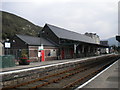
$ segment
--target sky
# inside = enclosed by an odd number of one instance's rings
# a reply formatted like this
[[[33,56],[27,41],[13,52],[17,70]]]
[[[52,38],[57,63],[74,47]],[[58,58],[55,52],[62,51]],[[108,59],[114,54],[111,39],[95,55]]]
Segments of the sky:
[[[43,27],[45,24],[46,23],[60,27],[65,29],[83,34],[86,32],[95,33],[97,33],[99,36],[101,40],[107,39],[113,37],[115,37],[118,33],[118,4],[119,0],[2,0],[2,7],[0,7],[0,10],[15,14],[28,20],[36,25],[41,26]]]

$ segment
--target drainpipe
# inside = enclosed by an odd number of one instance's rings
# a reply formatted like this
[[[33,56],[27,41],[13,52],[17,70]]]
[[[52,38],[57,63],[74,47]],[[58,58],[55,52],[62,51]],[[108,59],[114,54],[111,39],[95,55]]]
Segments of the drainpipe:
[[[75,43],[74,45],[74,59],[76,59],[76,49],[77,45]]]

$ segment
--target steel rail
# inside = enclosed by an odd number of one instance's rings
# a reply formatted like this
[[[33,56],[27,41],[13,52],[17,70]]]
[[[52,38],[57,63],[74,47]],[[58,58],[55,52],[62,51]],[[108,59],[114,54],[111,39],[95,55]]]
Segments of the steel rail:
[[[25,86],[25,85],[33,83],[38,81],[43,80],[47,78],[55,76],[66,73],[70,71],[75,70],[83,67],[80,66],[78,67],[67,70],[54,74],[45,76],[46,77],[36,79],[34,80],[23,83],[17,85],[5,87],[4,86],[3,90],[5,89],[12,88],[16,88],[21,86]]]
[[[81,66],[83,67],[79,66],[78,67],[67,70],[57,73],[45,76],[45,77],[40,78],[30,81],[16,85],[7,87],[4,87],[2,90],[10,88],[16,88],[22,86],[23,86],[34,83],[35,82],[45,80],[45,79],[59,75],[61,75],[65,73],[69,72],[73,70],[78,70],[76,69],[82,68],[86,66],[88,66],[86,63],[85,65]],[[33,88],[37,88],[47,85],[51,83],[56,82],[63,79],[78,73],[82,71],[87,70],[87,68],[82,70],[76,71],[73,73],[71,73],[69,74],[56,79],[54,79],[50,81],[44,83],[37,86],[31,87]],[[89,69],[91,67],[93,67],[93,64],[94,63],[95,63],[95,66],[96,64],[96,62],[94,62],[93,63],[92,63],[89,64]],[[113,57],[107,57],[104,59],[108,58],[107,59],[111,58],[115,58]],[[100,57],[100,59],[101,59],[101,58]],[[103,62],[103,61],[102,60],[102,62]]]
[[[87,64],[87,68],[81,69],[83,70],[75,71],[74,72],[63,76],[59,78],[55,79],[52,80],[38,85],[31,87],[32,89],[35,88],[33,89],[39,88],[43,86],[45,86],[52,83],[59,81],[73,75],[77,74],[86,70],[90,68],[95,67],[94,65],[93,67],[93,62],[92,64],[88,66]],[[94,64],[96,64],[95,62]]]
[[[114,61],[110,62],[103,66],[98,69],[99,70],[94,71],[91,73],[75,81],[71,83],[69,83],[69,84],[64,86],[63,89],[73,87],[76,83],[80,82],[88,77],[101,71],[107,66],[111,64],[111,63]]]

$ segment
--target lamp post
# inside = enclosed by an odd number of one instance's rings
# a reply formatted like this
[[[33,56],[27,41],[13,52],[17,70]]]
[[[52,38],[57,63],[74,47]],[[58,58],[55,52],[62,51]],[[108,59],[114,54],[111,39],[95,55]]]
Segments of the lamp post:
[[[9,53],[8,47],[9,49],[11,46],[11,42],[10,44],[9,39],[6,39],[5,45],[6,51],[7,56]]]
[[[74,45],[74,59],[76,59],[76,47],[77,47],[75,43]]]
[[[40,34],[40,46],[42,43],[41,38],[43,33],[45,32],[41,30],[39,34]]]
[[[42,54],[41,50],[43,50],[43,46],[41,36],[42,38],[42,34],[45,32],[41,30],[39,33],[40,37],[40,44],[39,51],[39,55],[38,56],[40,57],[40,61],[41,63],[41,58]]]

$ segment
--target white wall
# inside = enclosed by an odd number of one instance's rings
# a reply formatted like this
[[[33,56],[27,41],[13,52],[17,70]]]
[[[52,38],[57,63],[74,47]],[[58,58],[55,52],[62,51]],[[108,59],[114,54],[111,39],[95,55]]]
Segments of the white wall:
[[[0,41],[0,56],[4,55],[3,54],[3,45]]]

